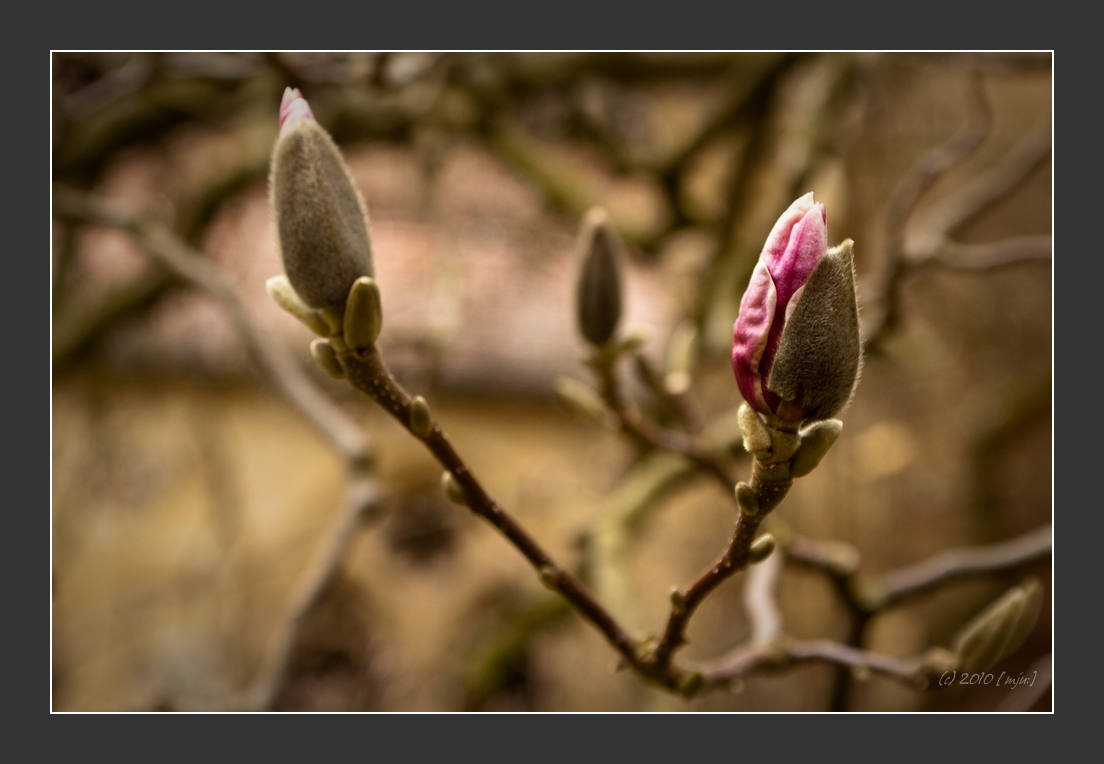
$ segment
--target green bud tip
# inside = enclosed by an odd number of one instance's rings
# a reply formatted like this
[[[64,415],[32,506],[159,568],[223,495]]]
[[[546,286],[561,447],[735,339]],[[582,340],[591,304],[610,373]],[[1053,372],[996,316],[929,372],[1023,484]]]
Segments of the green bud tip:
[[[735,496],[738,504],[744,514],[754,516],[759,513],[759,502],[755,492],[749,484],[740,481],[735,487]]]
[[[356,351],[374,345],[381,331],[383,317],[379,287],[372,277],[362,276],[355,280],[349,292],[343,323],[345,342]]]
[[[775,539],[770,533],[766,533],[754,540],[749,549],[749,561],[753,564],[763,561],[772,553],[776,545]]]
[[[450,472],[446,471],[442,473],[442,488],[448,499],[454,503],[461,506],[468,506],[467,498],[465,492]]]
[[[841,431],[843,424],[839,419],[829,419],[816,422],[801,429],[799,433],[799,444],[791,460],[791,471],[794,477],[801,477],[810,473],[814,470],[837,439]]]
[[[312,341],[310,348],[311,353],[316,362],[329,374],[336,379],[343,379],[345,376],[344,370],[339,361],[332,345],[325,339],[318,338]]]
[[[411,401],[409,415],[409,425],[412,432],[419,437],[424,439],[429,435],[432,429],[433,425],[431,413],[427,403],[421,395],[417,395]]]
[[[684,595],[677,586],[672,586],[669,592],[669,597],[672,607],[676,610],[681,610],[685,607],[686,603]]]

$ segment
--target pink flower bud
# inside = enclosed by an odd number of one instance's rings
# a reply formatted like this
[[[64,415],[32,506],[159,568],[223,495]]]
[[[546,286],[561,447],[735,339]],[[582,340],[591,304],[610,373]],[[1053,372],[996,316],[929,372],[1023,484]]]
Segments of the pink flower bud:
[[[279,137],[290,131],[299,123],[305,121],[315,121],[314,116],[307,102],[298,89],[287,87],[284,92],[279,111],[279,124],[280,128]]]
[[[744,295],[734,330],[732,361],[737,383],[747,403],[761,413],[789,421],[829,418],[848,402],[857,380],[861,354],[853,271],[852,242],[848,240],[830,251],[827,246],[826,212],[823,204],[814,202],[810,192],[793,202],[772,228]]]

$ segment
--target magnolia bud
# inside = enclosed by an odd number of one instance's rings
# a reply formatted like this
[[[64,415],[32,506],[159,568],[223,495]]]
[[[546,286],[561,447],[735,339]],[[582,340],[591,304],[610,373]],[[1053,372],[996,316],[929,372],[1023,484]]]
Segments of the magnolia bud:
[[[959,668],[963,671],[969,672],[986,670],[1014,652],[1026,638],[1037,621],[1042,605],[1042,592],[1038,583],[1032,580],[1023,585],[1012,588],[978,615],[963,629],[955,644]]]
[[[781,216],[770,233],[741,302],[740,312],[734,327],[732,365],[743,397],[755,410],[787,421],[820,420],[834,415],[849,401],[858,378],[861,356],[851,239],[828,250],[825,205],[813,202],[812,192],[796,200]]]
[[[364,203],[333,140],[315,120],[308,104],[298,91],[287,88],[280,109],[280,129],[271,160],[270,191],[284,267],[291,285],[304,302],[314,308],[327,308],[339,315],[343,312],[351,286],[358,277],[373,275],[372,255]]]
[[[621,315],[621,280],[618,259],[618,243],[603,209],[594,208],[589,211],[585,218],[581,236],[583,259],[577,287],[577,316],[581,333],[593,345],[605,345],[613,336]]]

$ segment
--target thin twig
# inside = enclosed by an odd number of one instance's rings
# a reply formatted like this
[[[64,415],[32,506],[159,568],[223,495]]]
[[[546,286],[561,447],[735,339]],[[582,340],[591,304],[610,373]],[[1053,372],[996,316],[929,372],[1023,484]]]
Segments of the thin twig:
[[[730,543],[721,556],[690,585],[672,594],[671,608],[663,634],[655,649],[655,661],[663,667],[669,663],[674,652],[686,642],[685,632],[692,614],[710,593],[731,575],[747,566],[750,560],[750,549],[758,527],[769,512],[779,504],[793,483],[787,463],[768,464],[755,457],[753,461],[750,485],[758,510],[753,513],[741,507]]]
[[[659,665],[638,649],[638,643],[570,572],[556,563],[527,530],[491,497],[456,450],[437,421],[433,420],[427,435],[418,436],[410,428],[410,396],[392,376],[377,348],[372,347],[356,352],[339,346],[337,355],[351,385],[367,394],[402,426],[418,438],[462,489],[468,509],[497,529],[529,562],[538,573],[543,584],[562,596],[607,639],[624,660],[643,676],[671,689],[677,689],[685,683],[685,671],[666,663]]]
[[[747,675],[759,672],[778,672],[803,663],[821,663],[841,667],[849,671],[863,671],[894,678],[917,689],[929,687],[932,678],[944,670],[951,662],[943,651],[933,651],[929,654],[910,658],[901,658],[860,649],[828,640],[791,641],[785,638],[759,645],[749,644],[736,649],[727,656],[700,669],[704,688],[725,687]]]
[[[898,604],[903,600],[932,590],[946,583],[968,577],[1006,571],[1036,562],[1050,556],[1052,548],[1052,528],[1048,525],[1010,540],[982,547],[966,547],[946,550],[915,564],[879,576],[862,587],[867,593],[869,610],[880,611]]]
[[[645,448],[677,454],[689,460],[704,472],[717,480],[728,493],[737,481],[718,454],[702,446],[694,439],[681,432],[661,428],[644,418],[636,407],[629,403],[622,390],[615,366],[617,358],[613,353],[604,354],[599,352],[593,360],[592,365],[599,379],[601,396],[615,416],[622,431]]]

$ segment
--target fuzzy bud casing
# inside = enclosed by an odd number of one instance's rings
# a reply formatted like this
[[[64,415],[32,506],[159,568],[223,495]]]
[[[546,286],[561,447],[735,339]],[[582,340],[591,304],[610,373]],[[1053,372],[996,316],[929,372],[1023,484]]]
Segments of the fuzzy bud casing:
[[[851,239],[830,250],[827,246],[826,210],[810,193],[796,200],[781,216],[770,233],[741,302],[740,312],[734,327],[732,364],[743,397],[757,411],[787,421],[819,420],[830,417],[844,407],[853,393],[862,361]]]
[[[585,218],[581,236],[583,255],[576,296],[577,317],[581,333],[587,341],[597,346],[605,345],[613,336],[621,316],[622,304],[620,267],[618,260],[618,242],[603,210],[596,208],[589,211]]]
[[[328,308],[340,315],[344,310],[349,291],[357,277],[373,275],[372,253],[364,203],[333,140],[315,120],[308,104],[298,91],[289,88],[285,92],[280,111],[280,129],[271,160],[270,193],[285,272],[292,286],[305,303],[315,308]]]

